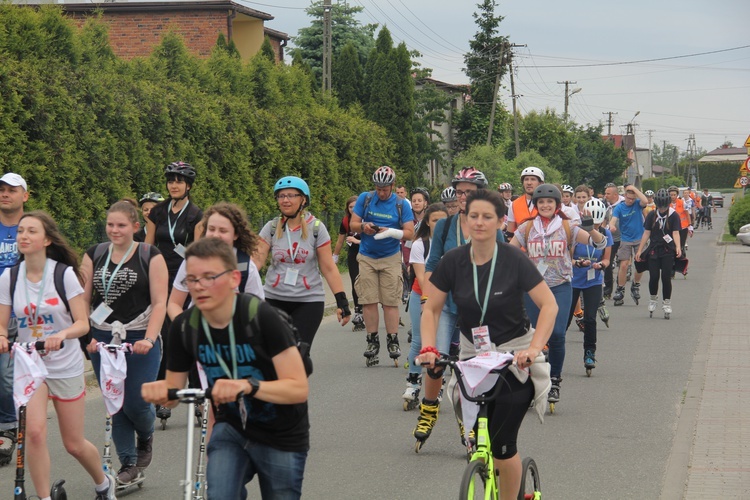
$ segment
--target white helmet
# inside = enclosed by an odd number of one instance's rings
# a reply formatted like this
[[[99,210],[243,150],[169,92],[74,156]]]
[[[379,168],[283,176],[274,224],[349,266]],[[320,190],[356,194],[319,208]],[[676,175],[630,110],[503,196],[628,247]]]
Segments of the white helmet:
[[[588,211],[591,215],[595,224],[599,224],[603,222],[605,217],[606,211],[606,207],[602,201],[597,198],[592,198],[584,204],[584,211]]]
[[[573,187],[569,185],[565,184],[563,185],[562,186],[562,193],[567,192],[571,194],[575,194],[575,191]]]
[[[521,173],[520,177],[522,182],[525,176],[535,176],[539,179],[541,183],[545,183],[545,178],[544,174],[542,170],[536,167],[526,167]]]
[[[650,190],[648,190],[643,194],[648,197],[652,197],[656,195],[655,194],[654,191]]]
[[[443,203],[455,201],[457,200],[455,189],[450,186],[446,188],[441,192],[441,200]]]
[[[498,187],[498,191],[502,192],[503,191],[512,191],[513,189],[511,184],[509,183],[500,183]]]

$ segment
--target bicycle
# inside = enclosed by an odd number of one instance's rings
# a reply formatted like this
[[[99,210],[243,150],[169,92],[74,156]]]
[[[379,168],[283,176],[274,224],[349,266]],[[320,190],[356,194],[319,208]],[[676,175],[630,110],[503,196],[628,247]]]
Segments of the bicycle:
[[[476,499],[499,499],[499,479],[495,473],[489,428],[488,409],[488,404],[497,398],[503,386],[510,364],[494,369],[490,373],[499,373],[499,379],[492,390],[478,396],[470,396],[464,382],[460,362],[449,360],[437,360],[434,365],[448,367],[456,371],[458,384],[463,398],[467,400],[478,404],[479,408],[476,425],[476,446],[469,445],[473,449],[467,466],[462,477],[459,493],[459,500]],[[522,462],[522,472],[521,485],[517,500],[541,500],[541,494],[540,475],[535,461],[529,457],[525,457]]]

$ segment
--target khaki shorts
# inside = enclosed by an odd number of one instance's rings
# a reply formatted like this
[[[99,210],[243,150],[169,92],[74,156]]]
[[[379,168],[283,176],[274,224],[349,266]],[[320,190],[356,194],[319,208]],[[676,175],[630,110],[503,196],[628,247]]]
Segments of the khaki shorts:
[[[620,245],[617,252],[617,257],[620,262],[625,261],[629,261],[633,259],[633,257],[637,251],[641,241],[631,242],[621,241]]]
[[[85,379],[83,374],[75,377],[58,379],[46,379],[45,382],[48,388],[48,398],[64,402],[77,400],[85,395]]]
[[[355,288],[360,303],[365,305],[379,303],[385,306],[400,306],[403,286],[403,280],[401,264],[401,254],[398,252],[393,255],[385,258],[375,259],[358,254],[357,259],[359,266],[359,274],[355,281]]]

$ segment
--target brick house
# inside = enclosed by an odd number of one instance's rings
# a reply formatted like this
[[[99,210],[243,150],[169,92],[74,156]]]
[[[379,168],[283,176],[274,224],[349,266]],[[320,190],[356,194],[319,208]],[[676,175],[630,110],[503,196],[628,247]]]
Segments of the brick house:
[[[216,43],[219,34],[223,33],[228,41],[233,40],[243,61],[247,61],[259,51],[265,36],[268,36],[278,61],[283,61],[285,47],[289,39],[287,34],[264,26],[265,22],[275,18],[271,15],[229,0],[197,0],[193,1],[134,2],[120,1],[97,3],[60,2],[64,13],[82,26],[86,18],[101,12],[103,21],[109,24],[109,36],[111,45],[116,55],[125,59],[148,56],[160,41],[165,32],[172,30],[182,36],[189,51],[200,57],[208,57]],[[44,0],[23,1],[23,5],[50,3]]]

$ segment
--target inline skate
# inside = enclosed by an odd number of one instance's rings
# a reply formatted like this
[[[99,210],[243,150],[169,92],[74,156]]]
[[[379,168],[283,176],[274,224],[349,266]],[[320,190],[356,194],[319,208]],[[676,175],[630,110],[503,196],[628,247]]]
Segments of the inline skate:
[[[586,372],[587,376],[590,377],[593,369],[596,367],[595,351],[590,349],[585,351],[584,358],[584,365]]]
[[[560,386],[562,379],[561,377],[551,377],[551,386],[550,390],[548,394],[548,402],[551,415],[555,413],[555,409],[556,403],[560,402]]]
[[[402,396],[403,400],[403,411],[409,411],[419,407],[419,399],[421,383],[421,376],[417,373],[408,373],[406,380],[407,382],[406,389]]]
[[[665,299],[664,298],[662,307],[663,309],[664,318],[668,320],[670,319],[672,312],[671,299]]]
[[[420,412],[416,428],[413,432],[413,436],[416,438],[415,451],[418,454],[421,448],[429,437],[435,425],[438,418],[440,402],[436,401],[429,402],[423,398],[420,407]]]
[[[363,319],[362,310],[362,306],[356,306],[355,309],[355,313],[352,322],[353,326],[352,331],[365,331],[365,324]]]
[[[631,285],[631,296],[637,306],[639,304],[640,296],[640,283],[633,282]]]
[[[607,328],[609,328],[609,324],[610,316],[605,304],[605,300],[603,299],[602,299],[599,305],[598,309],[598,313],[600,318],[605,324]]]
[[[624,300],[625,288],[624,286],[620,286],[618,285],[616,290],[613,296],[615,306],[620,306],[624,304]]]
[[[367,343],[367,347],[363,354],[366,359],[366,366],[369,367],[376,365],[379,363],[378,355],[380,347],[380,341],[379,343],[378,332],[366,335],[366,339]]]
[[[652,295],[649,301],[648,309],[649,313],[649,317],[652,318],[653,316],[653,312],[656,310],[658,302],[658,296],[654,295]]]
[[[397,334],[387,334],[387,348],[389,356],[394,362],[394,366],[398,366],[398,358],[402,355],[400,348],[397,336]]]

